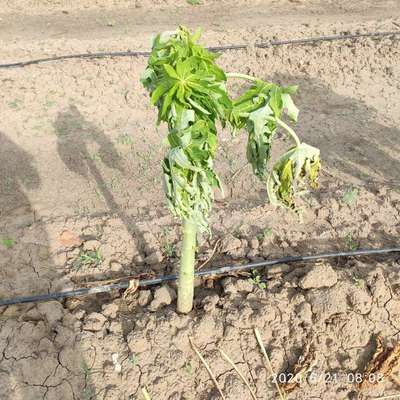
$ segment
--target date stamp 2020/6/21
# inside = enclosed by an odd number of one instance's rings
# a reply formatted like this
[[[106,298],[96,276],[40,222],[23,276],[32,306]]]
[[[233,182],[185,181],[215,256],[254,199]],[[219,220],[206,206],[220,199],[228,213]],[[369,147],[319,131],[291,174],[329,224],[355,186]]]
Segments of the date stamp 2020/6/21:
[[[346,384],[360,384],[366,381],[371,384],[375,384],[382,383],[384,379],[384,375],[378,372],[374,373],[366,374],[358,372],[331,372],[310,371],[301,374],[283,373],[275,374],[271,376],[272,382],[284,385],[293,383],[300,384],[304,382],[314,385],[323,382],[326,384],[348,383]]]

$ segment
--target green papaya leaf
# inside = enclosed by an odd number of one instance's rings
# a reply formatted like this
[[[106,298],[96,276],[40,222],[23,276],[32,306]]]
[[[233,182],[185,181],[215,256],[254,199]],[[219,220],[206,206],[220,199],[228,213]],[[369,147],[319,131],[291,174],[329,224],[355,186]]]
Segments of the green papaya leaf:
[[[197,171],[199,170],[199,168],[194,166],[189,160],[182,148],[178,147],[173,147],[169,152],[169,153],[168,157],[171,165],[176,164],[182,168],[190,170]]]
[[[254,174],[263,180],[267,173],[267,164],[269,160],[271,152],[271,145],[273,133],[268,125],[269,117],[273,114],[269,104],[267,104],[250,113],[248,117],[247,129],[248,131],[247,158],[252,167]]]
[[[190,123],[194,122],[195,118],[195,114],[194,110],[190,109],[183,109],[180,114],[177,118],[178,122],[177,124],[177,128],[181,130],[186,128],[188,127]]]
[[[288,115],[293,121],[297,121],[299,111],[297,107],[295,105],[289,93],[283,93],[281,97],[282,97],[283,107],[285,111]]]
[[[270,92],[270,97],[269,104],[275,115],[275,116],[280,117],[282,111],[283,105],[282,96],[282,92],[280,88],[278,86],[274,85]]]
[[[195,101],[189,98],[188,100],[191,105],[198,110],[207,115],[208,115],[212,114]]]
[[[173,100],[173,98],[177,90],[177,85],[175,85],[170,88],[163,101],[162,104],[161,113],[160,111],[161,118],[165,117],[172,104]]]
[[[168,205],[174,215],[185,220],[194,221],[201,231],[209,231],[208,216],[213,200],[213,187],[222,187],[213,165],[218,143],[217,136],[217,123],[223,125],[229,123],[234,133],[243,128],[247,131],[247,157],[252,166],[254,173],[266,184],[269,197],[272,203],[282,205],[294,209],[296,196],[308,186],[316,187],[320,167],[319,150],[300,142],[291,127],[281,120],[281,116],[284,111],[292,121],[297,121],[298,111],[291,97],[297,90],[297,86],[282,87],[257,78],[241,95],[234,99],[229,96],[226,88],[227,74],[215,63],[219,55],[211,52],[199,44],[200,29],[193,34],[186,28],[181,25],[177,30],[161,33],[154,38],[148,64],[141,78],[141,82],[150,93],[151,103],[158,108],[158,122],[166,122],[169,131],[166,142],[169,147],[167,155],[162,164],[164,189]],[[294,139],[296,146],[283,154],[269,170],[268,165],[273,140],[278,126],[282,127]]]
[[[164,81],[158,86],[155,89],[152,93],[151,96],[151,104],[154,105],[156,104],[161,97],[162,96],[170,89],[171,85],[169,82]]]

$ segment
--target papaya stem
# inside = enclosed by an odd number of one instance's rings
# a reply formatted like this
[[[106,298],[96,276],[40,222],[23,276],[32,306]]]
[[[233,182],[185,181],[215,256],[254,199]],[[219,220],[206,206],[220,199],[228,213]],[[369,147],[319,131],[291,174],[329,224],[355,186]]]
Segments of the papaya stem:
[[[177,310],[181,313],[188,313],[192,310],[194,293],[194,265],[195,261],[196,239],[197,228],[196,224],[188,220],[183,220],[183,240],[181,254],[181,261],[178,282],[178,291]]]

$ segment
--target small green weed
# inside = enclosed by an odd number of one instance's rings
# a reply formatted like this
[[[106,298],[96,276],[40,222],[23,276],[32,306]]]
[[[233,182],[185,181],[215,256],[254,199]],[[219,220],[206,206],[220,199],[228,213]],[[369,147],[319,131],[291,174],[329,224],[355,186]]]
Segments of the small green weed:
[[[361,179],[365,179],[370,178],[370,175],[369,174],[362,171],[361,170],[358,174]]]
[[[119,177],[118,177],[114,175],[111,179],[107,184],[107,185],[111,191],[119,190],[118,189],[121,183]]]
[[[272,228],[265,228],[261,233],[256,236],[259,241],[263,240],[264,238],[272,236],[273,232]]]
[[[91,370],[84,359],[83,361],[82,359],[80,367],[85,377],[85,381],[91,374]]]
[[[252,277],[251,277],[247,280],[252,283],[252,284],[260,289],[264,290],[267,287],[265,282],[263,281],[261,277],[256,270],[252,270]]]
[[[359,278],[354,274],[352,275],[352,279],[356,287],[363,288],[365,287],[365,281],[363,279]]]
[[[183,367],[185,372],[190,375],[192,374],[193,370],[193,368],[190,362],[191,361],[189,361],[185,363],[184,367]]]
[[[12,177],[8,176],[2,178],[3,180],[2,184],[3,182],[4,187],[7,191],[11,191],[15,183],[15,181]]]
[[[8,102],[9,107],[15,109],[19,108],[20,99],[19,101],[19,99],[15,99],[15,100]]]
[[[90,214],[91,213],[91,209],[89,205],[83,203],[83,200],[77,200],[74,204],[74,213],[80,216],[86,216]]]
[[[83,373],[85,382],[85,387],[83,390],[82,395],[83,399],[87,400],[91,400],[95,399],[96,395],[94,388],[92,385],[87,385],[88,380],[90,376],[93,373],[87,364],[84,360],[82,360],[80,365],[82,373]]]
[[[358,244],[354,239],[352,234],[350,233],[348,233],[345,237],[344,239],[346,244],[347,248],[351,250],[356,250],[358,248]]]
[[[103,196],[100,190],[96,187],[95,186],[94,191],[95,193],[97,198],[100,199],[104,198],[103,197]]]
[[[45,107],[49,108],[55,106],[56,104],[56,102],[51,100],[48,100],[47,102],[46,100]]]
[[[74,260],[72,265],[74,269],[78,269],[82,267],[83,266],[88,266],[88,265],[96,267],[100,265],[103,260],[103,258],[98,248],[95,250],[81,250],[81,251],[78,257]]]
[[[176,251],[176,247],[174,243],[173,243],[168,242],[164,244],[163,248],[163,252],[167,257],[171,258],[175,257],[177,253]]]
[[[193,5],[199,5],[201,4],[200,0],[186,0],[188,4]]]
[[[357,200],[358,196],[358,189],[356,188],[348,188],[342,197],[342,202],[348,205],[350,205],[354,203]]]
[[[98,153],[91,153],[93,154],[89,154],[88,156],[92,161],[101,162],[102,160],[101,155]]]
[[[138,365],[138,356],[134,354],[132,354],[128,357],[128,361],[134,366]]]
[[[94,388],[92,387],[94,386],[88,386],[84,388],[82,392],[82,398],[85,400],[94,400],[96,397],[96,393]]]
[[[85,400],[95,400],[97,396],[96,397],[96,392],[95,388],[92,384],[88,384],[89,379],[91,375],[97,372],[98,373],[103,372],[99,369],[96,371],[89,367],[84,359],[83,361],[82,359],[80,366],[81,371],[84,377],[85,382],[85,386],[82,391],[82,399]]]
[[[169,235],[173,232],[173,229],[169,226],[164,226],[166,227],[162,227],[162,235],[163,237],[167,237]]]
[[[131,135],[127,134],[120,134],[117,139],[117,143],[129,146],[132,146],[134,143],[134,141]]]
[[[11,238],[7,237],[2,239],[2,243],[7,249],[11,249],[15,244],[15,240]]]

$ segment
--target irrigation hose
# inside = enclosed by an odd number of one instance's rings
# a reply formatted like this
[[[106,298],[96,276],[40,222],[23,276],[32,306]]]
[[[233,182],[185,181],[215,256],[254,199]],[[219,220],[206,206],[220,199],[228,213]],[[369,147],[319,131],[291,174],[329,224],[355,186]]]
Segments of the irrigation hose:
[[[339,257],[350,257],[366,255],[373,255],[400,252],[400,247],[393,248],[371,249],[361,249],[353,251],[348,251],[324,253],[314,255],[298,256],[290,256],[277,259],[237,265],[230,265],[222,267],[217,267],[194,272],[196,277],[217,276],[226,275],[235,272],[270,267],[275,265],[293,263],[302,261],[307,262],[323,259]],[[114,290],[127,289],[131,280],[127,281],[90,288],[84,288],[68,291],[31,296],[17,297],[12,299],[0,300],[0,306],[5,306],[17,304],[46,301],[101,293],[106,293]],[[152,279],[140,280],[137,285],[142,288],[157,285],[163,283],[177,280],[178,275],[167,275]]]
[[[270,41],[266,42],[256,43],[252,46],[256,48],[266,48],[287,45],[304,45],[327,41],[329,42],[347,40],[370,37],[371,38],[379,38],[400,35],[400,31],[385,31],[383,32],[373,32],[338,35],[324,36],[286,40]],[[105,52],[87,53],[64,55],[30,60],[5,64],[0,64],[0,68],[10,68],[21,67],[48,62],[72,59],[100,59],[110,57],[129,57],[150,56],[150,51],[118,51],[116,52]],[[208,50],[215,52],[221,52],[231,50],[244,50],[251,46],[245,44],[233,45],[228,45],[208,47]]]

